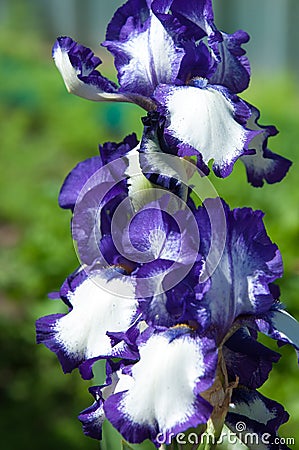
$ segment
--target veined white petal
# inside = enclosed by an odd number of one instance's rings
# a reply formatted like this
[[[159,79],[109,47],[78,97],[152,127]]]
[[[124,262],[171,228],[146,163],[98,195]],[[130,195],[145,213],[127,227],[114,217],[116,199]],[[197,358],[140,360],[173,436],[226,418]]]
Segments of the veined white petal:
[[[140,361],[133,366],[132,373],[134,384],[124,397],[119,408],[129,417],[132,422],[154,426],[157,420],[160,429],[170,429],[175,425],[185,421],[194,414],[194,405],[196,397],[194,393],[197,381],[204,373],[203,356],[197,342],[187,338],[183,339],[175,339],[171,342],[165,337],[161,335],[153,335],[148,342],[140,348]]]
[[[206,164],[212,159],[214,159],[215,164],[220,167],[228,166],[231,162],[236,160],[243,152],[247,138],[248,132],[245,128],[234,119],[234,105],[220,92],[210,87],[202,89],[191,86],[185,86],[173,89],[167,97],[166,103],[166,107],[169,113],[170,124],[167,129],[173,136],[180,140],[184,144],[190,145],[196,149],[202,154],[203,160]]]

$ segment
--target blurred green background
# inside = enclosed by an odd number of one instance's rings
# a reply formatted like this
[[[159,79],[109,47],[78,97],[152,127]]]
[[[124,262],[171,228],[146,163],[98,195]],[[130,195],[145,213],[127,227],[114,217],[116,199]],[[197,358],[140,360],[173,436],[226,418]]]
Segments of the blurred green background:
[[[1,448],[6,450],[29,449],[87,450],[100,448],[99,444],[83,435],[76,415],[93,401],[86,388],[92,383],[83,382],[77,373],[64,376],[55,356],[44,347],[35,345],[34,321],[40,316],[64,310],[59,302],[47,300],[47,293],[58,289],[65,278],[78,265],[70,234],[70,215],[57,206],[57,197],[64,178],[77,162],[97,153],[97,145],[108,140],[119,140],[133,131],[141,135],[140,117],[145,113],[133,105],[96,104],[68,95],[59,74],[51,60],[51,47],[56,34],[68,34],[88,44],[95,40],[103,39],[102,24],[98,35],[91,38],[91,29],[96,30],[96,17],[90,13],[80,21],[77,9],[82,2],[41,2],[14,0],[10,1],[0,0],[0,125],[1,147],[0,206],[0,293],[0,396],[1,400],[0,435]],[[237,163],[230,179],[222,180],[211,177],[219,193],[232,207],[249,206],[266,211],[265,222],[271,238],[279,245],[285,264],[285,277],[280,281],[282,299],[290,312],[299,319],[298,293],[299,289],[299,191],[298,186],[299,98],[296,54],[291,58],[280,49],[273,49],[273,55],[264,48],[271,48],[270,33],[266,44],[260,47],[256,38],[249,52],[253,60],[253,76],[250,89],[242,96],[262,110],[261,123],[277,125],[280,135],[270,140],[270,148],[293,160],[294,164],[285,180],[279,184],[256,189],[247,184],[243,164]],[[281,428],[281,435],[288,437],[295,437],[299,446],[299,381],[295,352],[286,346],[280,350],[284,358],[275,366],[270,378],[261,391],[266,395],[282,403],[291,415],[290,421]],[[247,20],[243,0],[239,14],[229,15],[217,1],[218,22],[227,24],[226,30],[231,32],[242,26],[253,34],[261,35],[261,30],[249,14]],[[106,22],[120,2],[89,1],[88,5],[99,10],[99,23]],[[103,450],[116,450],[113,434],[108,428]],[[111,60],[98,46],[97,51],[106,63],[106,74],[113,74]],[[268,21],[273,19],[273,36],[279,31],[275,27],[277,13],[263,18]],[[50,3],[57,7],[50,19],[46,8]],[[259,47],[268,62],[260,63]],[[284,27],[287,39],[291,29]],[[267,30],[272,28],[267,21]],[[100,15],[101,7],[105,13]]]

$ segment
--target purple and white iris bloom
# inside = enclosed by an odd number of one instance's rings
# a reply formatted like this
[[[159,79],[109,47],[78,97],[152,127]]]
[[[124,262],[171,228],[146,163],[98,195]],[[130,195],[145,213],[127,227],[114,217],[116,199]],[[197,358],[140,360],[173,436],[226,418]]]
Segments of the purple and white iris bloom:
[[[190,199],[185,203],[169,191],[154,188],[155,198],[145,190],[141,191],[142,200],[134,204],[125,175],[129,153],[136,147],[136,139],[133,134],[119,144],[108,143],[100,148],[100,156],[79,163],[68,176],[60,192],[60,205],[73,211],[72,230],[83,266],[65,281],[59,295],[69,308],[69,313],[48,316],[37,320],[37,340],[56,353],[65,372],[78,368],[84,380],[93,378],[92,366],[98,359],[121,358],[117,369],[109,371],[105,385],[95,387],[91,390],[96,402],[79,416],[86,434],[100,439],[104,417],[108,419],[128,441],[137,443],[149,438],[158,446],[161,436],[166,444],[181,431],[207,423],[219,409],[218,401],[226,408],[220,413],[226,417],[232,393],[239,408],[238,390],[246,387],[248,400],[254,402],[257,397],[275,433],[281,422],[273,412],[270,399],[263,402],[256,391],[266,380],[274,362],[279,359],[279,355],[257,342],[256,331],[260,331],[281,342],[290,343],[299,351],[298,323],[280,308],[273,282],[282,275],[282,261],[277,246],[271,242],[265,231],[261,212],[245,208],[231,211],[225,203],[217,198],[207,200],[198,209]],[[223,248],[216,261],[207,259],[213,239],[217,248]],[[226,229],[213,230],[211,219],[220,223],[221,213],[225,216]],[[158,139],[160,126],[143,138]],[[228,426],[232,426],[235,415],[228,413]],[[169,378],[169,373],[180,373],[179,377]],[[204,271],[209,275],[202,280]]]
[[[256,342],[254,330],[259,324],[259,330],[278,340],[290,343],[298,350],[299,341],[298,334],[298,323],[288,315],[278,308],[275,291],[272,287],[272,282],[282,275],[281,257],[277,248],[267,236],[262,221],[262,215],[259,211],[255,212],[247,208],[230,211],[224,204],[227,220],[227,236],[225,249],[216,269],[210,279],[210,286],[202,296],[202,287],[199,283],[194,291],[201,292],[201,296],[197,298],[200,315],[196,315],[197,309],[192,307],[193,315],[186,325],[195,327],[196,331],[189,330],[190,334],[198,334],[201,343],[207,338],[214,342],[215,360],[216,358],[216,347],[220,351],[227,371],[228,380],[234,381],[239,380],[240,385],[246,386],[248,402],[254,403],[257,396],[263,407],[263,426],[260,430],[268,430],[271,434],[276,433],[279,425],[287,419],[287,415],[281,416],[282,407],[273,408],[273,402],[267,399],[263,401],[255,390],[267,379],[273,363],[278,360],[279,355]],[[133,413],[126,402],[121,403],[121,407],[115,407],[117,412],[108,410],[112,404],[109,400],[106,406],[106,414],[119,431],[129,440],[139,443],[142,435],[152,439],[152,432],[141,426],[141,421],[137,424]],[[200,208],[198,217],[203,245],[201,251],[205,256],[205,246],[209,245],[209,230],[206,209]],[[209,316],[203,327],[202,312],[203,306]],[[252,323],[251,333],[247,328],[238,328],[245,322]],[[169,437],[169,429],[165,427],[158,432]],[[210,386],[217,381],[215,370],[212,375]],[[212,402],[214,392],[212,387],[208,397],[204,396]],[[143,411],[156,409],[145,403]],[[132,376],[136,382],[138,372],[132,372]],[[177,435],[181,428],[170,429]],[[229,390],[229,383],[223,390],[224,399],[226,393],[225,388]],[[238,388],[234,397],[238,400]],[[215,200],[210,200],[209,203],[217,204]],[[194,301],[188,291],[190,301]],[[268,322],[270,329],[265,329]],[[125,395],[130,397],[130,390]],[[131,419],[130,428],[127,421]]]
[[[91,366],[97,359],[119,357],[124,362],[113,375],[109,374],[104,387],[94,387],[95,404],[79,415],[87,435],[100,439],[103,420],[107,418],[129,442],[137,443],[149,438],[158,446],[161,435],[167,444],[180,432],[207,422],[218,406],[214,399],[215,391],[219,390],[219,366],[226,382],[221,384],[222,400],[228,409],[231,392],[235,388],[235,398],[238,403],[238,383],[247,389],[248,402],[254,402],[259,394],[255,391],[266,380],[274,362],[279,359],[279,355],[258,343],[255,330],[263,331],[275,339],[290,343],[299,349],[297,322],[291,318],[284,323],[286,313],[279,309],[272,282],[283,275],[281,257],[276,245],[272,243],[266,233],[262,220],[262,213],[246,208],[230,211],[227,205],[222,201],[226,219],[226,233],[213,234],[217,247],[221,247],[221,240],[225,239],[224,250],[217,264],[207,281],[201,282],[203,263],[208,253],[212,235],[209,213],[219,214],[219,199],[207,200],[203,206],[193,211],[200,235],[200,247],[193,268],[170,288],[160,289],[166,279],[164,271],[176,262],[180,267],[170,273],[174,279],[181,266],[189,263],[189,254],[194,244],[191,238],[180,232],[172,217],[163,211],[162,204],[165,199],[163,195],[157,209],[149,202],[149,207],[138,211],[125,230],[122,222],[117,221],[125,236],[118,247],[114,244],[111,225],[117,208],[108,212],[109,220],[104,222],[99,248],[110,269],[96,265],[96,269],[84,277],[80,271],[79,283],[67,281],[61,295],[72,308],[66,316],[50,316],[39,320],[37,324],[39,342],[43,342],[57,354],[66,372],[79,366],[83,378],[92,377]],[[270,421],[272,435],[282,421],[273,412],[273,403],[266,399],[263,404],[265,419],[263,431]],[[96,276],[106,277],[108,293],[102,293],[102,281],[96,280]],[[152,259],[136,263],[136,256],[142,259],[141,253]],[[118,295],[125,287],[129,290],[127,299]],[[228,425],[232,425],[235,415],[228,415]],[[76,180],[77,167],[68,178]],[[169,373],[177,373],[180,377],[169,377]],[[145,331],[135,332],[141,324]],[[130,329],[135,331],[129,340]],[[115,383],[116,378],[126,381]]]
[[[67,37],[58,38],[53,49],[53,57],[69,92],[91,100],[100,101],[126,101],[135,103],[148,111],[157,110],[167,118],[166,136],[174,142],[177,156],[197,156],[199,169],[208,174],[208,162],[213,159],[213,169],[217,176],[225,177],[230,174],[237,159],[241,158],[246,166],[249,181],[255,186],[260,186],[264,180],[271,183],[279,181],[284,177],[291,163],[266,149],[268,137],[275,134],[272,127],[263,128],[256,125],[257,110],[240,99],[236,94],[243,91],[248,86],[250,75],[249,63],[242,46],[250,37],[242,30],[230,35],[219,31],[214,22],[211,0],[192,1],[187,4],[179,0],[130,0],[117,10],[107,29],[106,40],[103,44],[115,57],[119,86],[105,78],[97,69],[101,61],[93,52]]]
[[[281,405],[259,394],[254,388],[260,386],[272,368],[272,363],[277,361],[280,355],[264,347],[253,339],[251,345],[247,340],[248,330],[240,329],[233,338],[237,343],[226,343],[223,348],[224,361],[227,367],[233,367],[234,372],[241,374],[238,388],[235,380],[227,385],[228,397],[215,376],[217,365],[217,351],[212,340],[200,336],[187,326],[182,325],[163,331],[148,329],[136,339],[141,358],[134,364],[115,369],[107,378],[106,385],[93,387],[91,392],[95,399],[94,404],[81,413],[79,417],[86,434],[97,439],[101,439],[103,421],[107,418],[129,442],[137,443],[149,438],[158,446],[162,443],[169,443],[173,437],[191,427],[197,428],[201,424],[205,424],[213,414],[213,408],[207,399],[212,400],[218,393],[221,402],[227,401],[226,426],[242,440],[243,436],[235,425],[242,420],[248,427],[247,433],[254,432],[261,443],[261,437],[269,437],[269,444],[275,440],[279,426],[288,420],[288,415]],[[226,345],[236,346],[231,358],[225,353]],[[254,368],[247,364],[251,361],[255,361]],[[270,445],[262,448],[275,448]],[[264,377],[258,379],[262,372]]]
[[[249,62],[242,47],[250,37],[242,30],[230,35],[219,31],[215,26],[211,0],[128,0],[115,14],[108,26],[104,46],[114,55],[118,78],[118,86],[106,78],[96,69],[102,62],[91,50],[66,37],[59,37],[53,48],[53,57],[69,92],[94,101],[114,101],[135,103],[149,113],[143,120],[144,130],[140,145],[134,133],[119,143],[107,143],[100,147],[100,155],[81,162],[68,175],[59,193],[59,205],[72,211],[72,234],[82,266],[65,280],[59,293],[52,293],[51,298],[60,298],[68,308],[68,313],[41,317],[37,322],[37,343],[43,343],[56,354],[65,373],[78,368],[83,379],[93,378],[93,363],[103,359],[106,366],[106,379],[101,385],[90,388],[95,403],[79,415],[85,434],[101,440],[103,422],[107,418],[128,442],[140,443],[149,438],[156,446],[171,444],[174,437],[194,427],[199,434],[210,429],[219,436],[224,424],[245,443],[245,431],[254,433],[260,440],[257,447],[271,450],[280,425],[289,419],[282,406],[258,393],[280,355],[257,341],[259,331],[276,340],[278,345],[291,344],[299,354],[299,323],[283,309],[279,301],[279,289],[274,283],[283,273],[281,254],[265,231],[262,212],[246,208],[231,209],[224,201],[205,192],[200,206],[196,207],[190,180],[199,168],[201,176],[209,174],[209,162],[217,176],[227,178],[239,158],[245,165],[249,182],[254,186],[278,182],[286,175],[291,163],[268,149],[268,138],[277,134],[276,127],[259,125],[260,112],[237,95],[246,89],[250,80]],[[247,427],[243,434],[236,427],[241,420]]]

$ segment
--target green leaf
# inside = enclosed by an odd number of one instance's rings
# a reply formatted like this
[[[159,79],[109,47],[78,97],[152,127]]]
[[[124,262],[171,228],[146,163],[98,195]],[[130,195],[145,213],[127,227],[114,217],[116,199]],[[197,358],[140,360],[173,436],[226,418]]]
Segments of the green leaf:
[[[122,441],[122,445],[121,449],[124,450],[133,450],[131,446],[129,446],[129,444],[124,441]]]
[[[140,444],[128,444],[127,442],[123,441],[122,440],[122,445],[121,449],[124,450],[156,450],[156,448],[152,442],[148,440],[147,440]]]
[[[122,446],[121,445],[122,441],[122,437],[121,436],[113,426],[106,419],[103,424],[103,440],[101,446],[101,450],[122,450]]]

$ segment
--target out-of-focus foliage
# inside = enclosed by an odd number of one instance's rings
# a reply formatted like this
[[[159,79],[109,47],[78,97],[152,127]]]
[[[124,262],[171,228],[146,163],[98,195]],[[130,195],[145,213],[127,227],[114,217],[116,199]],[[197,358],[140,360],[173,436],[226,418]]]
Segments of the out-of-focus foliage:
[[[99,449],[99,444],[82,435],[80,423],[76,419],[77,413],[93,401],[87,391],[88,383],[82,381],[77,373],[64,376],[55,356],[43,347],[35,345],[34,320],[40,316],[65,310],[59,302],[47,300],[47,293],[58,289],[66,276],[78,265],[70,234],[70,215],[57,206],[57,196],[64,178],[78,161],[97,154],[97,144],[110,140],[118,141],[135,130],[140,138],[142,110],[132,105],[96,104],[68,95],[59,74],[51,61],[51,45],[39,42],[32,37],[5,32],[0,35],[0,125],[1,147],[0,206],[0,289],[0,387],[1,409],[0,428],[1,448],[7,450],[21,448],[25,450],[50,449],[78,450]],[[281,249],[285,263],[285,278],[281,281],[282,297],[291,313],[299,318],[299,305],[297,297],[299,290],[299,221],[298,154],[299,130],[298,123],[299,95],[292,80],[287,76],[281,79],[261,80],[254,74],[254,82],[245,97],[262,110],[262,122],[266,124],[275,123],[282,133],[272,140],[270,148],[294,160],[294,165],[286,179],[280,184],[257,189],[246,184],[244,167],[239,162],[228,180],[212,179],[218,191],[233,207],[246,205],[265,210],[268,232]],[[291,419],[282,429],[282,434],[299,438],[298,375],[294,352],[287,348],[282,348],[283,358],[261,392],[282,403],[291,414]],[[114,450],[120,437],[106,424],[106,439],[101,449]]]

